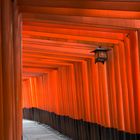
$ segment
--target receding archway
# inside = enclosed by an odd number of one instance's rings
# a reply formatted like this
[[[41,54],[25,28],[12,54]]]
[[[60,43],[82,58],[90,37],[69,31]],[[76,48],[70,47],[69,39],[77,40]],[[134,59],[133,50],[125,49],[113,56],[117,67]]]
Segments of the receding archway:
[[[21,75],[23,71],[27,77],[29,73],[36,74],[46,74],[44,79],[50,84],[51,89],[48,93],[53,93],[55,100],[48,94],[51,102],[46,104],[45,106],[48,112],[54,112],[55,117],[69,117],[66,119],[61,119],[64,120],[70,119],[71,120],[73,125],[77,119],[81,120],[80,124],[84,129],[82,137],[86,137],[85,133],[87,134],[90,127],[90,136],[96,133],[89,124],[94,123],[109,128],[115,128],[116,136],[120,131],[127,132],[130,132],[123,135],[136,139],[139,137],[140,129],[140,116],[139,112],[140,104],[139,100],[140,90],[139,86],[140,80],[140,68],[139,25],[140,21],[139,20],[139,2],[123,1],[116,2],[114,1],[80,1],[62,1],[50,0],[52,1],[26,0],[13,1],[9,0],[0,0],[0,46],[1,44],[0,53],[0,108],[1,119],[0,132],[0,136],[2,140],[20,140],[22,135],[22,104],[21,91]],[[94,57],[88,52],[90,51],[99,44],[105,45],[110,48],[113,44],[112,53],[109,54],[109,61],[104,65],[94,65]],[[80,137],[79,132],[76,133],[69,130],[65,130],[65,125],[62,125],[62,129],[64,133],[70,132],[74,134],[73,137]],[[23,53],[25,67],[22,70],[21,53]],[[38,107],[42,109],[42,105],[35,102],[35,107]],[[104,130],[99,127],[100,133],[104,134],[107,136]],[[23,52],[21,49],[21,36],[23,39]],[[88,130],[83,124],[88,122]],[[50,122],[43,117],[41,121]],[[58,125],[54,125],[53,121],[50,123],[59,129]],[[60,104],[62,99],[63,99],[64,104]],[[111,132],[109,137],[114,137]],[[97,131],[99,137],[103,137]],[[67,92],[69,96],[64,96]],[[72,124],[70,128],[75,128]],[[66,102],[70,103],[68,107]],[[38,77],[37,81],[41,81]],[[80,126],[76,125],[78,129]],[[65,121],[62,123],[67,124]],[[24,31],[21,33],[21,29]],[[61,98],[57,98],[59,95]]]

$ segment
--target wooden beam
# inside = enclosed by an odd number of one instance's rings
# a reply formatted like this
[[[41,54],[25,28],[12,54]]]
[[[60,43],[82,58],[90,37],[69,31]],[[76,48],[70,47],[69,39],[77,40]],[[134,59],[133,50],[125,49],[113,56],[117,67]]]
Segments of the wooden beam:
[[[80,54],[76,53],[78,54],[72,53],[63,53],[61,50],[60,52],[47,50],[41,49],[37,49],[36,47],[36,49],[33,47],[31,48],[27,46],[28,47],[24,46],[25,48],[24,50],[23,48],[23,53],[39,53],[41,55],[56,55],[56,57],[61,57],[59,56],[66,57],[74,57],[75,59],[80,58],[91,58],[92,57],[91,53],[90,55],[86,54],[82,54],[78,53]]]
[[[109,28],[126,29],[131,29],[140,28],[140,20],[136,19],[124,19],[108,18],[102,17],[104,18],[98,17],[93,17],[79,16],[75,16],[57,15],[41,14],[37,13],[35,14],[33,13],[23,13],[23,22],[31,22],[46,23],[63,24],[71,26],[69,25],[72,25],[82,27],[86,26],[94,28],[96,27],[97,28],[102,27],[102,31],[103,30],[104,30],[103,28]]]
[[[49,26],[46,22],[46,27],[42,26],[28,25],[23,25],[23,30],[26,31],[34,31],[39,32],[54,33],[67,34],[76,35],[85,36],[96,37],[103,38],[114,39],[123,40],[124,36],[124,34],[120,33],[114,33],[101,31],[85,30],[77,29],[67,28],[65,25],[65,28],[62,28],[54,26]]]
[[[23,77],[27,77],[25,78],[30,77],[35,77],[42,76],[44,76],[42,75],[47,73],[39,72],[23,72]]]
[[[42,45],[46,46],[46,44],[49,45],[59,46],[62,47],[60,46],[64,47],[65,46],[73,48],[73,47],[76,48],[85,49],[97,47],[99,44],[97,43],[94,44],[94,41],[93,43],[89,42],[89,43],[85,41],[84,43],[84,41],[78,42],[71,40],[64,41],[52,40],[47,40],[32,38],[23,38],[22,42],[24,46],[24,44],[30,45],[35,44]],[[105,44],[103,45],[109,46],[109,44]],[[110,45],[111,47],[111,44]]]
[[[129,11],[140,11],[140,5],[139,1],[135,1],[129,0],[126,1],[122,0],[124,1],[117,0],[119,1],[109,0],[111,1],[105,0],[96,0],[92,1],[88,0],[85,1],[81,0],[82,1],[78,0],[58,0],[60,1],[56,0],[19,0],[19,6],[35,6],[52,7],[58,7],[69,8],[73,8],[90,9],[97,9],[108,10],[112,10]]]
[[[93,25],[89,24],[79,23],[74,23],[74,21],[68,21],[67,23],[65,20],[64,20],[66,16],[62,16],[62,17],[60,16],[60,19],[63,18],[63,21],[59,20],[57,20],[57,19],[59,16],[55,19],[55,18],[51,20],[49,19],[51,18],[46,15],[44,15],[46,20],[40,20],[38,19],[39,17],[33,19],[33,17],[25,18],[23,18],[23,27],[26,26],[32,26],[48,28],[57,28],[68,29],[79,30],[98,32],[103,32],[117,34],[117,35],[120,34],[120,35],[125,34],[129,34],[127,33],[131,30],[127,29],[112,28],[106,27],[97,27],[97,25],[91,24]],[[74,19],[73,18],[71,15],[70,20],[72,17],[72,20]],[[129,20],[132,21],[134,20]],[[51,17],[53,17],[52,15]],[[119,20],[118,22],[120,22]],[[69,20],[69,17],[68,18]]]
[[[123,11],[107,10],[90,9],[73,8],[62,8],[58,7],[60,8],[52,7],[30,6],[20,6],[19,8],[20,12],[25,13],[30,13],[30,12],[35,14],[39,13],[43,14],[44,12],[44,14],[59,15],[75,16],[79,16],[94,17],[101,17],[116,18],[133,19],[140,19],[140,12],[138,11]]]
[[[26,62],[30,62],[30,60],[37,60],[37,58],[40,62],[44,62],[44,64],[47,63],[51,64],[50,63],[54,64],[52,63],[57,64],[59,63],[64,64],[62,63],[67,64],[73,64],[75,62],[82,62],[83,60],[78,61],[74,60],[58,59],[52,58],[47,58],[43,57],[45,58],[38,56],[24,56],[23,61]]]
[[[23,31],[23,38],[26,37],[35,37],[33,36],[37,37],[35,36],[42,37],[47,37],[59,39],[60,37],[60,39],[75,40],[89,41],[96,42],[107,43],[118,44],[119,40],[115,39],[109,39],[103,38],[93,37],[83,36],[69,35],[62,34],[56,33],[47,33],[43,32],[29,31]]]
[[[28,60],[26,59],[24,60],[23,61],[24,65],[22,66],[29,64],[27,65],[32,66],[39,65],[36,67],[40,66],[43,67],[44,65],[44,68],[46,64],[47,68],[49,66],[56,67],[57,68],[61,66],[70,66],[73,64],[71,63],[60,62],[62,61],[59,62],[55,61],[42,61],[38,59],[32,59]]]
[[[50,69],[57,70],[58,67],[54,66],[46,65],[48,66],[44,65],[42,66],[33,64],[32,66],[31,64],[27,62],[28,63],[24,63],[23,66],[23,68],[36,68],[47,69],[45,70]]]
[[[56,70],[56,69],[49,68],[45,69],[43,68],[39,68],[27,67],[23,67],[23,73],[27,72],[25,73],[29,72],[42,73],[46,73],[46,74],[51,71]]]
[[[84,60],[84,58],[80,59],[76,58],[78,59],[72,58],[74,57],[69,58],[60,56],[60,57],[51,56],[43,55],[43,56],[39,54],[26,53],[26,55],[24,52],[23,56],[23,60],[25,58],[31,58],[29,57],[34,58],[36,58],[41,59],[39,58],[44,59],[47,61],[48,60],[57,60],[61,61],[74,62],[82,62],[80,61]]]

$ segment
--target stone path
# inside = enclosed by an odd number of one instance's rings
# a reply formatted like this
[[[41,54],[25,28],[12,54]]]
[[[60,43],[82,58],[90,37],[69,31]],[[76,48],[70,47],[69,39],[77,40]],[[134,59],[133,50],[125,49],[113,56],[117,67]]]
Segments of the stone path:
[[[70,140],[72,139],[68,138],[57,131],[46,125],[43,125],[36,122],[27,120],[23,120],[23,140]]]

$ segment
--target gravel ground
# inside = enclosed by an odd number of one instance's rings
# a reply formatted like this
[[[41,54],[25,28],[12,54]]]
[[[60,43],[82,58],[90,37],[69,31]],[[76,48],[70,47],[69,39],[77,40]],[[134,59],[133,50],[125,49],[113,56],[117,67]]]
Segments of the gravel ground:
[[[27,120],[23,120],[23,140],[71,140],[71,139],[63,135],[57,131],[46,125],[37,123],[37,122]]]

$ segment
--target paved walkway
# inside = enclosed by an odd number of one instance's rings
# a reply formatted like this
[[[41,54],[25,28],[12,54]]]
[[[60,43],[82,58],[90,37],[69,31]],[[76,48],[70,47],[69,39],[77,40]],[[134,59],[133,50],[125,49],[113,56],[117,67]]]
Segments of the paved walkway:
[[[57,131],[53,129],[46,125],[42,125],[37,123],[37,122],[27,120],[23,120],[23,140],[71,140],[65,136],[61,134]]]

